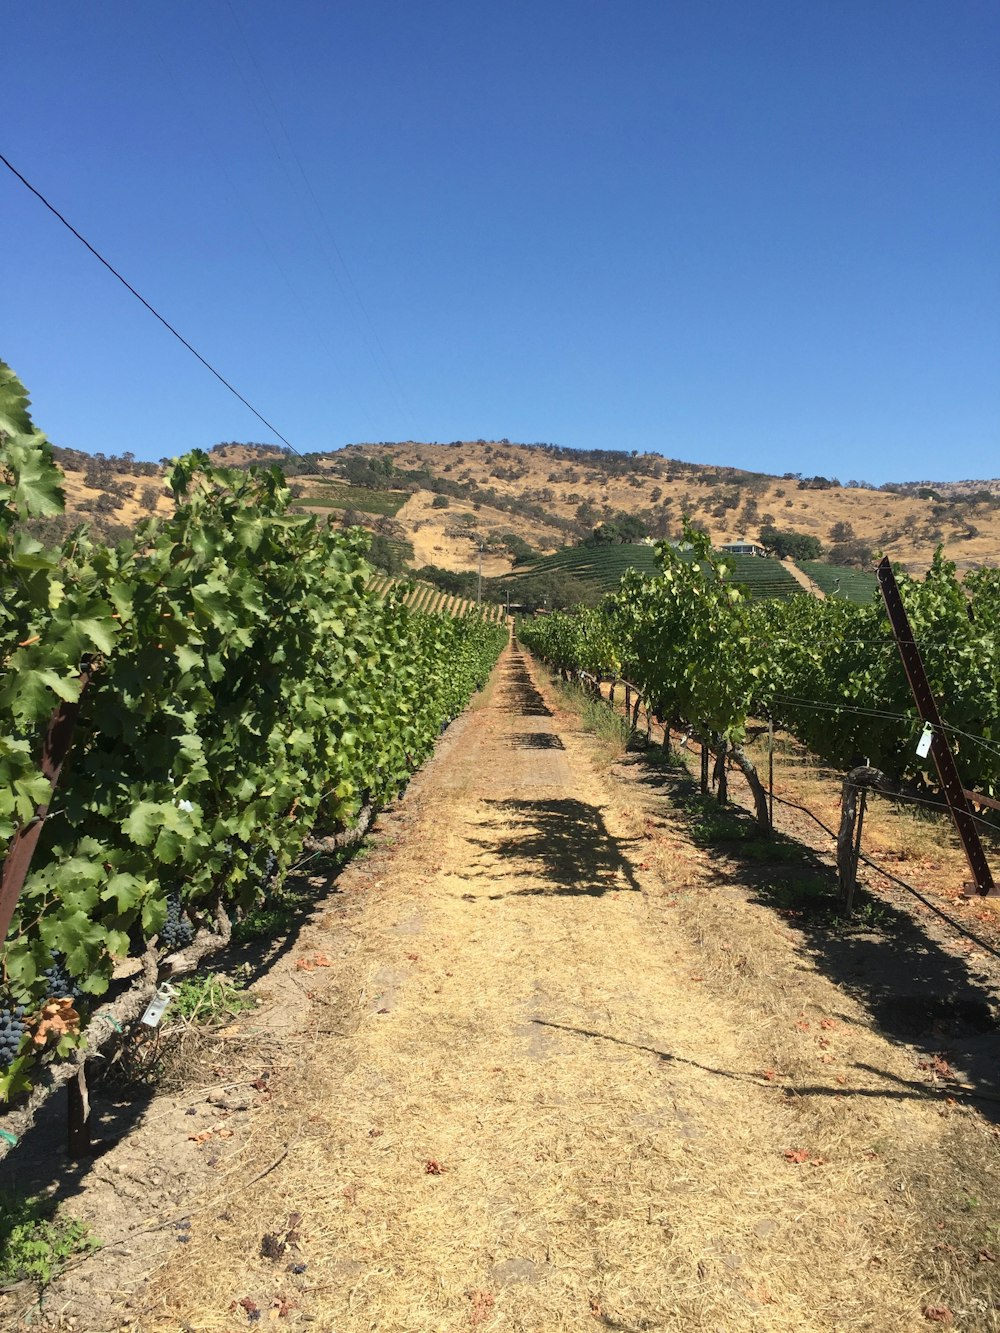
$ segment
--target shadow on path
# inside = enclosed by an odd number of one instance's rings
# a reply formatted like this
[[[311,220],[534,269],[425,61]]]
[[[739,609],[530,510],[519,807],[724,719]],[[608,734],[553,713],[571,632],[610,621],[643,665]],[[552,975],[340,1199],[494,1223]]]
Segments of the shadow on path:
[[[639,839],[616,839],[609,831],[599,808],[569,797],[544,800],[503,799],[484,802],[495,810],[495,816],[479,826],[494,835],[468,839],[472,844],[483,849],[485,854],[475,859],[477,864],[487,864],[489,869],[480,873],[497,879],[496,857],[508,863],[507,874],[513,877],[529,876],[543,884],[488,896],[495,898],[520,895],[565,895],[598,896],[615,889],[641,890],[630,863],[620,848]]]
[[[546,749],[565,750],[565,746],[562,740],[557,734],[548,732],[531,732],[527,733],[515,733],[512,738],[514,749],[533,749],[542,750]]]
[[[496,704],[502,711],[524,716],[540,716],[551,717],[553,714],[532,679],[522,655],[512,656],[501,680]]]

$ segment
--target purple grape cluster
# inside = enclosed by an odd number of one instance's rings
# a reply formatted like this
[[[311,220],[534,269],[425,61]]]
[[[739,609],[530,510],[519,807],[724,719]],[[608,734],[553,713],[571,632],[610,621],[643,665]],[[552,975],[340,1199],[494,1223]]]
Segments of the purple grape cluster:
[[[58,953],[53,953],[51,965],[42,973],[46,983],[46,995],[51,998],[70,998],[75,1001],[79,999],[82,993],[66,969],[64,957]]]
[[[24,1020],[25,1009],[24,1005],[14,1003],[8,995],[1,1000],[0,1017],[0,1069],[9,1066],[17,1056],[26,1027]]]
[[[278,863],[277,857],[273,850],[269,850],[266,857],[261,881],[261,890],[266,895],[272,888],[276,875]]]
[[[194,928],[192,924],[182,912],[180,889],[174,889],[168,892],[166,921],[159,933],[159,942],[169,953],[181,949],[191,943],[194,937]]]

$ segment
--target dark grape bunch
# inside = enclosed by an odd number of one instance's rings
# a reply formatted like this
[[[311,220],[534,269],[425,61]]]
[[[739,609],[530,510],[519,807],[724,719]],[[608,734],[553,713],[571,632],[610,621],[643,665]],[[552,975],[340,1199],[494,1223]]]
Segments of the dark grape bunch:
[[[166,921],[159,934],[159,942],[167,951],[174,951],[186,947],[194,939],[194,928],[190,921],[181,912],[181,896],[178,888],[168,891]]]
[[[51,965],[41,973],[46,983],[46,996],[54,999],[70,998],[75,1001],[79,999],[82,993],[76,985],[65,967],[65,961],[62,955],[57,952],[52,955]]]
[[[20,1004],[14,1004],[10,996],[4,996],[0,1001],[0,1069],[9,1066],[16,1057],[26,1028],[24,1019],[25,1007]]]
[[[265,859],[261,882],[261,890],[265,895],[269,892],[273,885],[276,875],[278,863],[277,856],[273,850],[269,850]]]

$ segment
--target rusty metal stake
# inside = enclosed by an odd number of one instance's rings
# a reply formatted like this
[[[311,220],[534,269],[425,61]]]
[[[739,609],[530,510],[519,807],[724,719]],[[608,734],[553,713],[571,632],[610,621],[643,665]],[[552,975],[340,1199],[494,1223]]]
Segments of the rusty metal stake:
[[[37,807],[33,819],[19,828],[11,843],[0,873],[0,944],[5,939],[38,842],[63,765],[69,750],[79,710],[79,700],[71,702],[64,701],[52,712],[42,747],[41,770],[50,783],[50,799]],[[85,668],[80,677],[81,696],[92,676],[91,668]]]
[[[942,722],[888,557],[884,557],[877,568],[876,574],[904,668],[920,718],[932,728],[931,749],[943,793],[950,809],[974,879],[974,891],[981,896],[998,896],[994,882],[950,745],[945,735]]]

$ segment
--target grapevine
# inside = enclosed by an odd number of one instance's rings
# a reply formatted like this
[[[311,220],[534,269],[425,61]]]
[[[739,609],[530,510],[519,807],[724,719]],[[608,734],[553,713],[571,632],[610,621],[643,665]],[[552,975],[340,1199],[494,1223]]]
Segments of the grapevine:
[[[26,1030],[25,1016],[25,1006],[14,1002],[8,995],[0,999],[0,1070],[10,1066],[17,1056]]]
[[[159,942],[168,953],[183,948],[190,944],[194,937],[194,927],[182,912],[180,890],[176,888],[169,891],[166,896],[166,916],[164,924],[159,933]]]
[[[66,968],[64,958],[59,953],[53,955],[51,963],[42,973],[47,996],[54,999],[68,998],[75,1001],[81,997],[81,993]]]
[[[772,719],[823,760],[845,769],[867,760],[899,783],[933,791],[936,780],[930,760],[917,754],[916,742],[922,729],[882,606],[805,596],[753,603],[729,578],[726,566],[698,533],[687,532],[693,558],[685,560],[665,542],[657,548],[662,570],[657,576],[628,571],[618,590],[592,611],[552,615],[521,626],[523,642],[561,671],[623,676],[637,683],[662,719],[690,726],[720,758],[733,755],[751,783],[761,824],[767,823],[763,794],[741,748],[749,717]],[[938,550],[924,579],[897,575],[908,613],[967,785],[992,797],[1000,788],[1000,570],[979,570],[959,584],[954,567]]]
[[[378,807],[395,797],[434,746],[442,721],[457,714],[490,673],[508,633],[475,613],[457,621],[407,608],[404,588],[374,595],[364,533],[334,531],[314,517],[289,513],[290,492],[279,469],[226,470],[199,452],[177,461],[168,479],[177,505],[171,518],[145,520],[132,538],[112,547],[98,545],[83,530],[51,549],[26,534],[24,520],[62,510],[61,479],[47,442],[30,420],[25,392],[5,367],[0,379],[0,556],[5,592],[0,609],[0,842],[6,844],[49,799],[49,784],[38,769],[42,735],[59,700],[81,701],[72,748],[3,949],[3,979],[15,1004],[37,1013],[56,985],[47,975],[57,954],[66,998],[79,998],[83,1024],[105,993],[117,963],[155,943],[161,956],[186,945],[194,924],[246,911],[273,892],[308,838],[349,828],[366,803]],[[38,1055],[18,1054],[0,1080],[0,1101],[30,1087]],[[85,659],[93,669],[81,698],[80,668]]]

